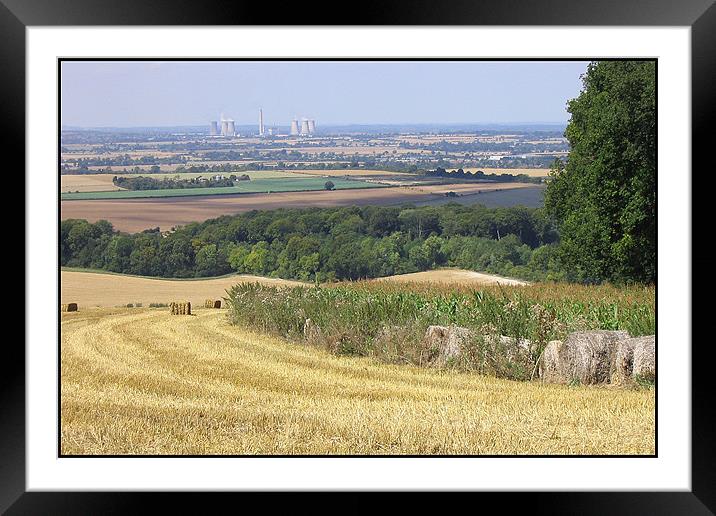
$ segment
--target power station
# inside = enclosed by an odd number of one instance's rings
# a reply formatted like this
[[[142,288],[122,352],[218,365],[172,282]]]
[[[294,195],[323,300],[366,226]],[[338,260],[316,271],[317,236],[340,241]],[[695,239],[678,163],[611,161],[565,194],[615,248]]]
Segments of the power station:
[[[209,130],[209,135],[212,136],[232,137],[239,136],[236,131],[235,121],[229,118],[225,118],[221,113],[220,121],[210,121]],[[295,118],[291,121],[289,134],[292,136],[310,136],[316,133],[316,124],[314,119],[302,118],[300,122],[298,118]],[[259,107],[258,132],[258,136],[262,137],[271,136],[280,136],[279,131],[274,127],[267,130],[264,123],[263,109]]]
[[[299,121],[297,118],[292,120],[290,132],[290,136],[305,136],[314,135],[316,126],[314,119],[303,118],[299,126]]]
[[[209,131],[210,136],[217,136],[232,137],[236,135],[235,123],[233,119],[227,119],[222,116],[220,121],[211,121]]]

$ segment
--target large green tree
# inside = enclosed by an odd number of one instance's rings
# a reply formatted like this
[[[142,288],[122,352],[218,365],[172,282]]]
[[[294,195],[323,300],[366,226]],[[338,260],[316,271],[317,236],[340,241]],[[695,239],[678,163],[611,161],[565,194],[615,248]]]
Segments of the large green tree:
[[[561,241],[560,252],[562,263],[570,279],[589,282],[612,281],[656,282],[656,124],[655,63],[648,61],[604,61],[590,63],[583,78],[583,89],[579,96],[568,103],[568,112],[572,115],[565,133],[572,147],[566,164],[557,161],[552,168],[545,196],[545,208],[558,221]]]

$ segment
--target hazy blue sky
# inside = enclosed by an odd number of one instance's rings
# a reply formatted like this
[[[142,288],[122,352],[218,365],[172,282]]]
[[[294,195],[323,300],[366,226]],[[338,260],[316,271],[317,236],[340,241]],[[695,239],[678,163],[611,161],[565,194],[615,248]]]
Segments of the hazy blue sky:
[[[314,117],[318,124],[464,123],[562,123],[567,121],[566,102],[581,90],[580,76],[586,69],[586,62],[63,62],[61,82],[61,124],[75,126],[135,126],[200,125],[219,118],[221,113],[241,124],[255,123],[261,106],[266,125],[288,125],[293,117]]]

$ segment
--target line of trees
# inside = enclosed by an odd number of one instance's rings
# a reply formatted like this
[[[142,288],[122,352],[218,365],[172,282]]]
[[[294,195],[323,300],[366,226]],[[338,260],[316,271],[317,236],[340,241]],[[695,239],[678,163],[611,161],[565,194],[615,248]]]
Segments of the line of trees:
[[[467,180],[476,180],[500,182],[522,182],[543,183],[542,178],[538,177],[531,177],[526,174],[511,174],[507,173],[499,174],[492,173],[486,174],[483,170],[478,170],[474,172],[466,171],[461,168],[455,170],[449,171],[441,167],[437,167],[436,169],[427,171],[425,175],[429,177],[436,177],[452,179]]]
[[[245,180],[250,180],[250,178],[246,173],[239,176],[233,174],[228,177],[221,177],[217,178],[210,176],[205,178],[201,177],[194,177],[186,179],[177,178],[166,178],[158,179],[150,177],[140,176],[129,177],[123,176],[113,176],[113,185],[130,190],[150,190],[173,189],[195,188],[210,187],[233,187],[236,181]]]

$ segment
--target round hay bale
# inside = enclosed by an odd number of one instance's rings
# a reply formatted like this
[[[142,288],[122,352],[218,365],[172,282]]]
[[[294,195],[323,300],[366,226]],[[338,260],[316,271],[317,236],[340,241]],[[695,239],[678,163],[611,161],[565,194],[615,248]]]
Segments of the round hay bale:
[[[597,330],[595,331],[579,332],[568,335],[563,344],[560,355],[560,368],[568,382],[577,382],[581,384],[609,383],[617,348],[619,342],[629,338],[628,331],[617,331]]]
[[[613,364],[610,383],[617,384],[623,383],[631,378],[633,370],[634,346],[636,339],[631,338],[623,340],[618,343]]]
[[[423,339],[423,347],[427,352],[427,361],[434,361],[439,354],[444,346],[443,342],[446,341],[449,330],[446,326],[440,326],[434,325],[428,327]]]
[[[656,372],[655,339],[655,335],[650,336],[646,336],[630,339],[634,341],[633,362],[633,377],[645,380],[654,381],[656,377]]]
[[[435,365],[440,366],[444,365],[450,360],[461,356],[463,344],[474,337],[474,333],[469,329],[452,325],[453,326],[441,326],[436,325],[428,327],[423,338],[423,346],[428,352],[428,360]]]
[[[61,304],[61,312],[74,312],[78,311],[78,304],[76,303],[67,303],[65,304]]]
[[[563,371],[561,355],[562,355],[563,342],[558,340],[554,340],[547,343],[539,361],[538,370],[538,374],[542,381],[549,383],[567,383],[567,379]]]

